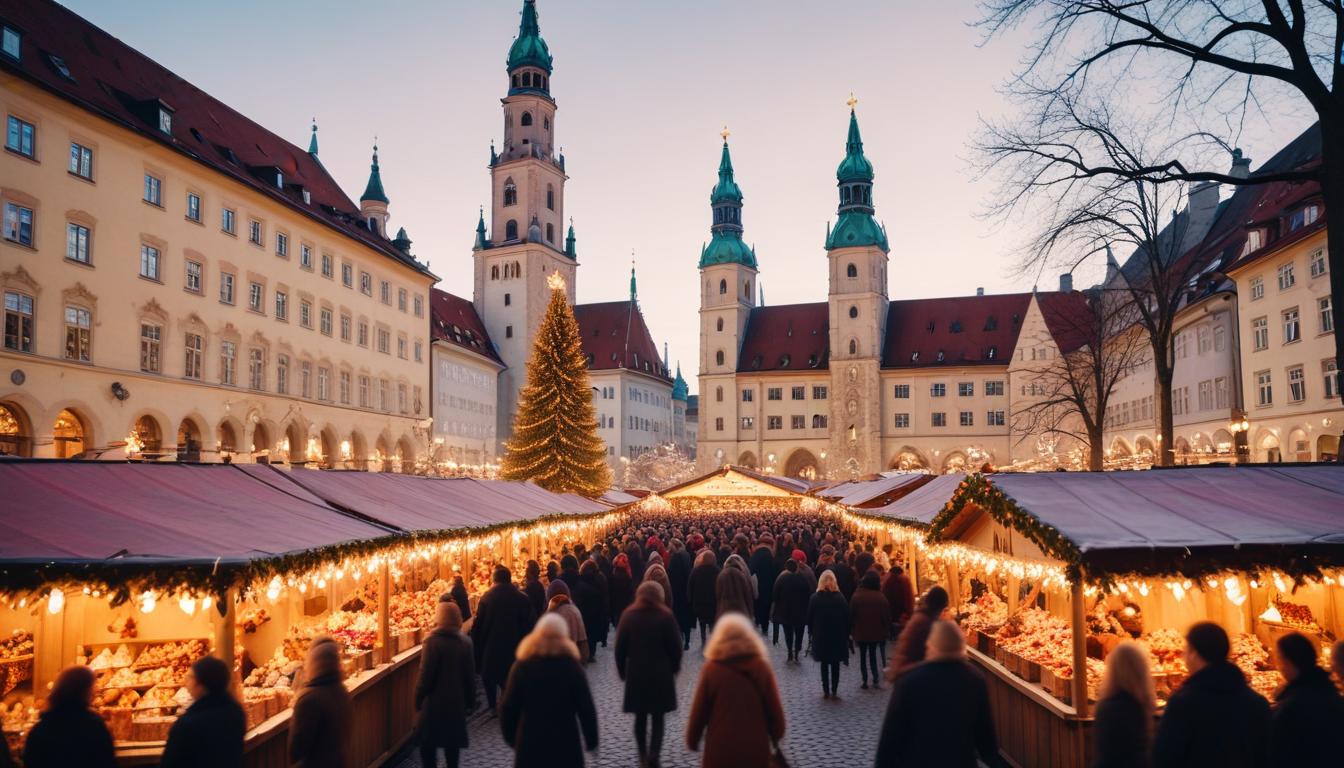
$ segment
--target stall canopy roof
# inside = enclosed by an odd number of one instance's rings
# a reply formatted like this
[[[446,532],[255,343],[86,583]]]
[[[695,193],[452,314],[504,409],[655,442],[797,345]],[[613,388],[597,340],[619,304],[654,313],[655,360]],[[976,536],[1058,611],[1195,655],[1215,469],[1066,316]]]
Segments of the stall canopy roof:
[[[160,464],[15,460],[0,462],[0,494],[6,499],[0,521],[0,562],[17,563],[67,562],[156,564],[165,562],[234,564],[358,540],[376,539],[394,534],[389,529],[340,512],[292,483],[267,482],[235,465]]]
[[[912,523],[921,527],[927,527],[944,508],[955,492],[958,486],[965,478],[965,474],[957,473],[937,476],[893,502],[884,506],[860,510],[863,514],[878,515],[902,522]]]
[[[616,489],[610,489],[598,499],[603,503],[612,506],[621,506],[639,501],[641,497]]]
[[[927,482],[931,476],[923,473],[906,473],[902,472],[866,480],[845,482],[818,491],[817,495],[846,506],[858,506],[871,502],[911,484]]]
[[[609,510],[605,504],[574,495],[552,493],[533,484],[463,478],[441,479],[398,474],[307,470],[283,471],[263,465],[239,466],[251,476],[285,482],[338,508],[352,512],[380,524],[408,532],[487,527],[558,514],[590,514]]]
[[[1344,466],[1307,465],[1185,468],[1136,472],[1001,474],[987,477],[1020,508],[1055,529],[1079,549],[1085,563],[1091,561],[1117,570],[1123,566],[1143,569],[1144,565],[1132,555],[1142,552],[1180,556],[1237,552],[1238,560],[1252,560],[1260,553],[1292,546],[1295,555],[1326,551],[1344,557]]]

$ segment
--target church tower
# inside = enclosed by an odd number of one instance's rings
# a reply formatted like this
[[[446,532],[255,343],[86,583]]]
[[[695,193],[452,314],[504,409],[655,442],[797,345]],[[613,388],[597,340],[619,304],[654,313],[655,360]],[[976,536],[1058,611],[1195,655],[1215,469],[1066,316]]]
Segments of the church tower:
[[[504,122],[502,148],[490,147],[490,167],[492,183],[491,214],[488,231],[483,215],[477,226],[474,254],[474,305],[507,368],[500,376],[498,434],[507,441],[521,389],[526,383],[526,362],[534,335],[549,303],[548,276],[558,272],[565,282],[569,301],[574,304],[577,261],[571,228],[568,245],[563,240],[564,157],[555,150],[555,102],[550,92],[553,59],[540,32],[535,0],[524,0],[518,34],[510,48],[506,65],[509,88],[502,102]]]
[[[735,181],[725,127],[717,183],[712,191],[710,200],[713,216],[710,241],[703,247],[699,263],[701,282],[700,318],[700,365],[699,386],[702,420],[699,432],[702,450],[698,456],[702,466],[707,468],[719,463],[734,461],[738,426],[735,376],[739,354],[754,301],[758,270],[754,250],[744,243],[741,215],[743,195]],[[723,450],[722,460],[716,456],[717,449]]]
[[[839,196],[838,220],[828,231],[826,243],[829,265],[829,306],[831,393],[831,465],[836,471],[865,473],[882,469],[880,368],[888,306],[887,282],[888,244],[885,231],[874,218],[872,164],[864,155],[855,108],[857,101],[851,96],[849,103],[851,111],[844,158],[836,170]]]
[[[388,207],[389,201],[384,190],[381,178],[377,145],[374,144],[370,176],[360,200],[360,209],[370,231],[387,238],[386,230],[389,217]],[[309,152],[315,155],[317,149],[315,125]]]

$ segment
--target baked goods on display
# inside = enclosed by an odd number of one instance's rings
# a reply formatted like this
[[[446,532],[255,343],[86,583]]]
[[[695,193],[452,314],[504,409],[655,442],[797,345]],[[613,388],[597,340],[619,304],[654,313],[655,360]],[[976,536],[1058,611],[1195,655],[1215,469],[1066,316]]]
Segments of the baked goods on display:
[[[4,696],[24,682],[30,680],[33,674],[34,644],[32,633],[22,630],[15,630],[10,636],[0,641],[0,696]]]
[[[1316,622],[1309,607],[1303,605],[1290,602],[1281,598],[1275,598],[1273,604],[1279,615],[1278,622],[1288,627],[1310,633],[1323,633],[1322,627]]]
[[[372,613],[340,610],[332,612],[325,622],[325,633],[346,647],[347,653],[354,651],[365,651],[373,649],[376,643],[378,634],[378,618]]]
[[[959,613],[962,617],[961,623],[964,629],[989,633],[996,632],[1007,620],[1007,604],[993,592],[987,590],[981,596],[970,602],[960,605]]]
[[[207,641],[203,639],[191,639],[193,640],[171,641],[148,645],[134,661],[133,668],[137,670],[164,666],[179,667],[183,670],[196,660],[208,654],[209,648]]]
[[[252,634],[256,632],[259,627],[270,621],[270,616],[264,607],[252,607],[241,612],[238,618],[237,623],[238,630],[246,634]]]

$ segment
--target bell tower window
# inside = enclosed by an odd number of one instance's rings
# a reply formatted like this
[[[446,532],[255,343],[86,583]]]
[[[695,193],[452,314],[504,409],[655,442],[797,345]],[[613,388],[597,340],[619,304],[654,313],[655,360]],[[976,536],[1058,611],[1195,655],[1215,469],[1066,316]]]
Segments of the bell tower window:
[[[725,360],[725,356],[723,350],[717,350],[716,353],[716,364],[721,366],[724,365]]]
[[[716,331],[722,332],[724,328],[724,323],[722,317],[716,319]]]
[[[554,211],[555,209],[555,199],[554,186],[548,184],[547,188],[546,203],[548,209]]]
[[[726,295],[727,289],[726,280],[721,280],[719,286],[719,295]]]
[[[554,227],[552,223],[547,223],[545,231],[546,233],[546,240],[550,243],[554,244]]]
[[[524,127],[530,126],[533,124],[533,120],[532,116],[530,112],[524,112],[521,117],[520,125]],[[525,79],[529,76],[525,75]]]
[[[511,80],[512,88],[516,89],[520,87],[520,76],[517,74],[513,74]]]
[[[851,339],[849,342],[849,353],[852,355],[856,355],[858,350],[857,349],[857,340]]]
[[[516,220],[511,220],[506,221],[505,232],[505,240],[509,241],[518,239],[518,226]]]
[[[749,280],[744,283],[744,289],[743,294],[746,299],[751,300],[751,284]]]
[[[517,204],[517,187],[511,177],[505,180],[503,196],[503,206],[511,206]]]
[[[850,262],[847,266],[846,274],[848,278],[858,278],[858,271],[856,265]]]
[[[849,317],[852,319],[856,319],[859,313],[856,306],[851,306],[849,309]]]

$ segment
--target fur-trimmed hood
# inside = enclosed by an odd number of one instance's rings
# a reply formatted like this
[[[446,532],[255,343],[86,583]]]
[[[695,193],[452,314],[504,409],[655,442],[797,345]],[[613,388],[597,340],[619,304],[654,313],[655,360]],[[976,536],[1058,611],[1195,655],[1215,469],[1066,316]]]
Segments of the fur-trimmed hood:
[[[724,566],[726,568],[735,568],[749,575],[750,572],[745,560],[739,554],[733,554],[728,557]]]
[[[750,656],[765,658],[766,650],[763,642],[746,617],[736,613],[726,613],[717,620],[712,636],[704,649],[704,656],[707,660],[723,662],[732,659]]]
[[[568,656],[577,661],[581,659],[577,646],[569,637],[569,629],[564,620],[554,613],[548,613],[541,618],[532,632],[523,638],[516,650],[516,659],[520,661],[531,658]]]

